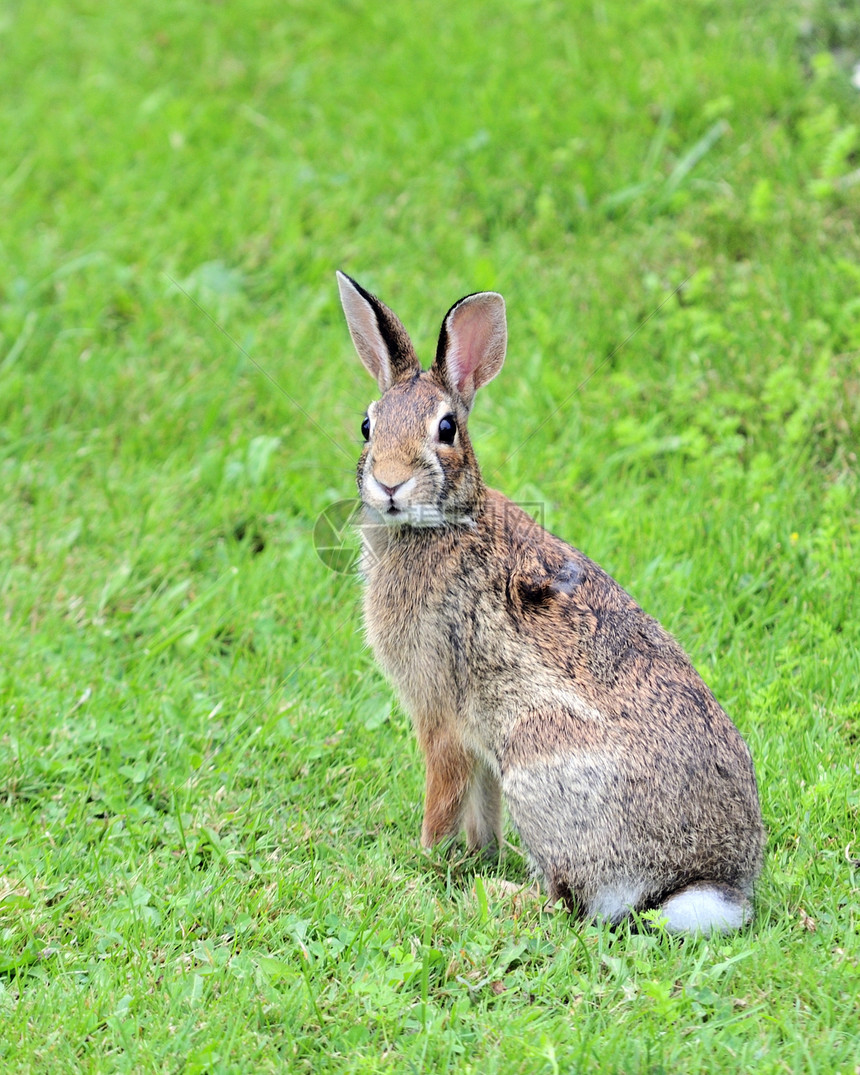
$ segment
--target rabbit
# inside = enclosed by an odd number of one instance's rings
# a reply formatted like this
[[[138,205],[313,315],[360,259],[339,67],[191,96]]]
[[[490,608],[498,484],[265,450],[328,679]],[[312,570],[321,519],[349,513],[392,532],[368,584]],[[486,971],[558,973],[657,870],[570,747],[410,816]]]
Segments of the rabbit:
[[[674,638],[592,560],[540,526],[518,506],[484,484],[466,427],[476,392],[500,373],[508,337],[504,299],[494,291],[466,295],[444,315],[433,365],[423,372],[407,332],[393,312],[352,278],[337,273],[340,297],[353,344],[382,396],[369,405],[361,427],[365,443],[358,462],[366,637],[410,716],[427,766],[421,844],[428,849],[465,831],[468,848],[489,853],[502,848],[503,802],[553,905],[561,899],[574,916],[616,924],[635,912],[654,910],[669,932],[707,935],[735,930],[751,922],[753,887],[762,865],[763,829],[753,764],[748,747]]]

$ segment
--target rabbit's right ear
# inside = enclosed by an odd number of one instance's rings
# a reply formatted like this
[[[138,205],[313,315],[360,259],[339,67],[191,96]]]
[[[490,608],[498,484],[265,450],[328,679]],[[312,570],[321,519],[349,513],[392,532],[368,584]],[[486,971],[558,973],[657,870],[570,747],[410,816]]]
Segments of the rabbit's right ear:
[[[476,391],[495,377],[501,368],[505,357],[507,338],[505,303],[503,297],[495,292],[481,292],[464,297],[452,306],[443,321],[432,371],[454,392],[460,396],[467,408],[471,409]]]
[[[352,340],[364,366],[377,381],[382,394],[398,381],[409,378],[420,371],[420,365],[409,337],[401,322],[391,310],[347,275],[339,271],[336,275],[342,305]]]

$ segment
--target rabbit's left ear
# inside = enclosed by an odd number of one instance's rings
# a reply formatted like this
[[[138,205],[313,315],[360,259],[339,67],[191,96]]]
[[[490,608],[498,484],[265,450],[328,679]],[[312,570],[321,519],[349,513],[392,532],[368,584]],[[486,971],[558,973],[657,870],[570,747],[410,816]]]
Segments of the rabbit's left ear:
[[[336,275],[342,305],[352,340],[365,367],[377,381],[382,394],[398,381],[406,379],[420,372],[420,366],[409,335],[396,315],[378,299],[345,274],[339,271]]]
[[[476,391],[495,377],[503,365],[506,350],[507,334],[504,297],[494,292],[481,292],[464,297],[449,310],[442,324],[433,369],[449,389],[460,396],[469,410],[472,405]]]

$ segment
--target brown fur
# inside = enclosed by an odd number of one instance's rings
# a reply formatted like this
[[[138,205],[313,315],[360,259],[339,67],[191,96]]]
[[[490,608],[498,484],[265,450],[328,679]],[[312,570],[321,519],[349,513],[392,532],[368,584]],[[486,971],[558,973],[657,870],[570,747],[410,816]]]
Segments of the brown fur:
[[[358,464],[358,488],[365,506],[363,537],[364,613],[368,640],[412,718],[426,763],[426,795],[422,842],[427,848],[465,829],[469,847],[491,847],[502,841],[501,795],[550,892],[583,914],[617,919],[626,912],[660,905],[669,896],[699,885],[739,902],[750,896],[761,865],[763,836],[754,771],[747,746],[675,640],[594,562],[538,525],[516,505],[484,485],[466,428],[472,394],[499,369],[505,345],[499,295],[472,296],[455,305],[445,318],[436,363],[423,374],[415,358],[403,361],[405,331],[392,313],[375,298],[367,319],[349,292],[348,321],[362,359],[387,390],[369,410],[373,430]],[[379,339],[401,341],[397,370],[387,364],[382,343],[362,354],[364,340],[373,336],[372,316],[384,322]],[[454,444],[439,441],[439,416],[452,415],[458,428]],[[481,329],[485,323],[488,342],[481,353]]]

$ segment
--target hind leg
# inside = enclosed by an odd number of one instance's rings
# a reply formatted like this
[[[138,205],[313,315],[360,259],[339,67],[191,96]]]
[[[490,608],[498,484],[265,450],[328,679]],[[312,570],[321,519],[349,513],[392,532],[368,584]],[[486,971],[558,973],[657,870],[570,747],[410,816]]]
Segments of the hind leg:
[[[746,895],[738,888],[720,883],[699,882],[685,887],[669,896],[659,908],[666,921],[666,929],[672,933],[708,935],[715,933],[726,933],[739,929],[750,922],[753,916],[752,906]]]

